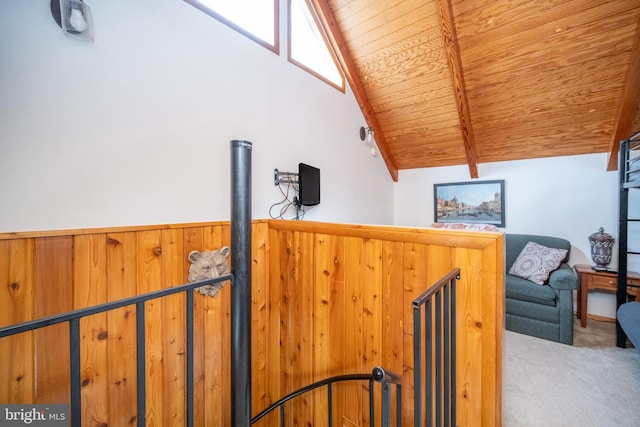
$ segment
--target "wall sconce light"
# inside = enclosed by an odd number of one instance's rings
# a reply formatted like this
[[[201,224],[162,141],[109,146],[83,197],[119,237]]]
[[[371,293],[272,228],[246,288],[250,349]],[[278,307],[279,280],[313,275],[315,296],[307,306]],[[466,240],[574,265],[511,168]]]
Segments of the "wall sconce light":
[[[366,145],[370,147],[370,152],[372,157],[376,157],[378,153],[376,147],[374,140],[374,131],[369,127],[360,127],[360,138]]]
[[[75,39],[88,42],[94,42],[92,18],[90,8],[81,0],[51,0],[50,7],[52,15],[57,24],[62,28],[64,34]]]

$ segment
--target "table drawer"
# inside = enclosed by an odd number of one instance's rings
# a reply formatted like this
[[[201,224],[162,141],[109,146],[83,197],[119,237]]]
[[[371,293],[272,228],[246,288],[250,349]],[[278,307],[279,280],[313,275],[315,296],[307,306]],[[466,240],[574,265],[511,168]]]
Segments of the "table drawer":
[[[597,275],[591,275],[591,283],[589,284],[589,288],[608,289],[613,291],[617,290],[617,278]]]
[[[632,285],[639,286],[640,286],[640,279],[636,278],[628,278],[627,282]]]

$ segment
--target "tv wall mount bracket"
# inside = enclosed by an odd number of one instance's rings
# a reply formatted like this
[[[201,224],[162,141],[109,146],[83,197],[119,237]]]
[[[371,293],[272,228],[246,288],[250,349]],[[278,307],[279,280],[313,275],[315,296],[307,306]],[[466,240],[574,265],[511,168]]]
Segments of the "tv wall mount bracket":
[[[274,171],[274,185],[277,186],[281,184],[281,183],[286,184],[298,184],[299,180],[299,173],[287,172],[282,172],[275,168]]]

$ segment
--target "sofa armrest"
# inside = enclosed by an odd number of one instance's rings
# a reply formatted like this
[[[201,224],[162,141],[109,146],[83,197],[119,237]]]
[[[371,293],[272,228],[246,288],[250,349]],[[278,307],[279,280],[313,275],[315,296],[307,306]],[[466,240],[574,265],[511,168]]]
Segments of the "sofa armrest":
[[[573,290],[578,288],[578,282],[577,277],[572,268],[568,264],[562,263],[559,268],[551,273],[549,277],[549,284],[552,288],[560,290]]]

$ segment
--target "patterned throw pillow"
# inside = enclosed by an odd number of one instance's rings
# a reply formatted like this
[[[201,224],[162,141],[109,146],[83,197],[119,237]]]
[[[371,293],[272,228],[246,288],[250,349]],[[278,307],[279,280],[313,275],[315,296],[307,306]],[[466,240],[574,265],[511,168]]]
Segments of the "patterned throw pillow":
[[[544,285],[552,271],[557,270],[569,251],[563,249],[549,248],[534,242],[530,241],[523,249],[509,271],[510,274],[526,279],[540,285]]]

